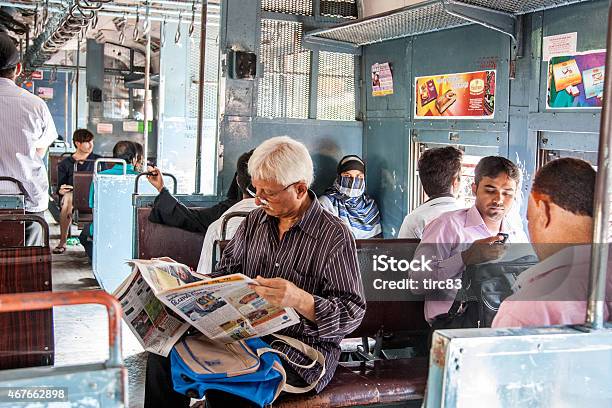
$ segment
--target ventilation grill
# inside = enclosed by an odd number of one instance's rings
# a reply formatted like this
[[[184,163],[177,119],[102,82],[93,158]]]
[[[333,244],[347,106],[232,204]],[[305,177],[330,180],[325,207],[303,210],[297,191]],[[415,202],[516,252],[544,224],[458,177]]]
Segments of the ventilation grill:
[[[260,60],[263,66],[263,74],[259,81],[258,94],[258,116],[267,117],[308,118],[309,96],[309,84],[311,52],[302,48],[303,27],[301,23],[266,19],[261,19],[261,28]]]
[[[355,57],[349,54],[328,52],[320,51],[318,83],[317,108],[317,119],[336,120],[355,120]]]
[[[341,18],[354,19],[358,19],[358,12],[357,5],[355,0],[321,0],[320,5],[320,14],[323,16]]]
[[[264,11],[288,14],[311,16],[313,15],[313,4],[312,0],[262,0],[262,10]]]
[[[206,42],[205,80],[204,89],[204,106],[203,119],[215,119],[217,112],[217,89],[219,49],[217,37],[207,37]],[[190,41],[189,59],[189,63],[188,67],[189,71],[188,110],[189,116],[197,118],[198,114],[198,96],[199,90],[198,83],[199,79],[200,45],[200,41],[199,30],[193,33],[193,41]]]

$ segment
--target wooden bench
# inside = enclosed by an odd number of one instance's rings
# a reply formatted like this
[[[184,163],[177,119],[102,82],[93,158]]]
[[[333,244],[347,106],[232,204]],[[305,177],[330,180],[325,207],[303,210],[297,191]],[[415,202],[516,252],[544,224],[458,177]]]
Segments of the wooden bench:
[[[81,230],[87,223],[91,223],[93,220],[93,213],[89,203],[90,189],[93,178],[93,172],[79,172],[75,171],[73,177],[74,186],[73,193],[73,201],[74,221]]]
[[[139,259],[146,259],[167,256],[194,269],[197,268],[202,248],[204,238],[204,234],[192,232],[169,226],[150,222],[149,217],[151,211],[151,207],[142,207],[136,209],[136,252]]]
[[[25,199],[26,193],[23,184],[19,181],[11,177],[0,176],[0,181],[7,181],[15,184],[20,191],[20,194],[0,194],[0,215],[8,215],[25,214]],[[0,247],[4,247],[23,246],[25,242],[25,224],[21,222],[16,222],[6,221],[0,224]]]
[[[47,365],[52,365],[54,360],[53,317],[52,310],[38,310],[36,311],[4,313],[0,315],[0,348],[0,369],[6,369]],[[0,294],[50,291],[52,287],[51,268],[51,254],[49,246],[49,231],[48,226],[42,217],[31,215],[0,215],[0,224],[7,222],[13,223],[26,221],[37,222],[43,226],[44,245],[39,247],[26,247],[22,246],[8,247],[0,247]]]

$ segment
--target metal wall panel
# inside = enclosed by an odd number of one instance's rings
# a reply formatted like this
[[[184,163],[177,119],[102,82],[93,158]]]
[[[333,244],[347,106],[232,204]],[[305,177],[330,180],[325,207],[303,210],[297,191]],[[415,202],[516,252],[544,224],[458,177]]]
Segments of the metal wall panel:
[[[408,159],[410,155],[408,130],[405,121],[400,118],[384,118],[380,119],[368,119],[365,124],[364,135],[364,156],[366,163],[366,190],[376,201],[382,216],[381,219],[385,238],[396,237],[408,207],[409,177],[408,171],[409,167]]]

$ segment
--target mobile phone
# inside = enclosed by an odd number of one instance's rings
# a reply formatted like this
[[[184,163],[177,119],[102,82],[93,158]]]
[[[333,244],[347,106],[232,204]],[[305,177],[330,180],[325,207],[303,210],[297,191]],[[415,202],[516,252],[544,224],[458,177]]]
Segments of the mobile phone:
[[[494,241],[493,243],[496,244],[505,244],[509,236],[509,234],[505,233],[498,233],[497,235],[502,237],[502,239]]]

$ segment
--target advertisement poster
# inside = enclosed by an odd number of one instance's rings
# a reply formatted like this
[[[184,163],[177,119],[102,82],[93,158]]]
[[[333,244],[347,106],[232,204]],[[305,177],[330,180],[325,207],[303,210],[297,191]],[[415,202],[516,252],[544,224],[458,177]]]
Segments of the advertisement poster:
[[[35,89],[33,81],[26,81],[21,84],[21,86],[22,88],[28,91],[33,94]]]
[[[542,51],[543,55],[542,59],[545,61],[549,61],[551,57],[559,55],[570,55],[576,53],[577,45],[577,32],[571,32],[562,34],[550,36],[544,36],[543,39]]]
[[[377,63],[372,65],[371,69],[372,89],[372,96],[382,96],[389,95],[393,94],[393,81],[391,69],[389,63]]]
[[[427,76],[415,78],[415,119],[489,119],[494,117],[495,83],[496,70],[485,70],[473,72]]]
[[[606,55],[605,50],[598,50],[568,55],[551,57],[548,68],[547,105],[548,109],[573,109],[580,108],[589,109],[602,107],[603,99],[604,76]]]
[[[54,88],[44,87],[38,87],[37,91],[37,95],[42,99],[49,100],[53,99],[54,92]]]

